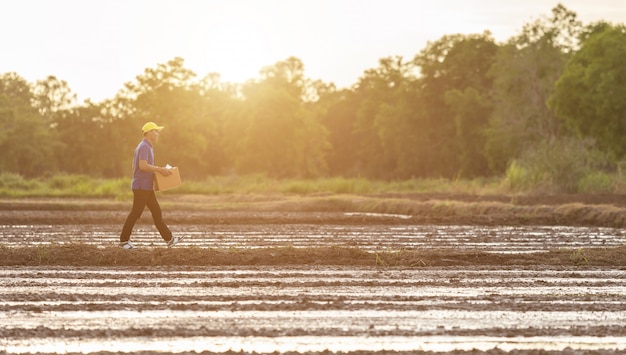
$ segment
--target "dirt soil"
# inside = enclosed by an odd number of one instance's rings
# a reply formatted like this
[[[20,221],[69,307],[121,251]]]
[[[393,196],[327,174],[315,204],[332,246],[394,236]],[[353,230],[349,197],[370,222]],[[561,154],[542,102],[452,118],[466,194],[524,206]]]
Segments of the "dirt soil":
[[[377,224],[382,223],[413,224],[500,225],[585,225],[626,227],[626,219],[620,219],[626,209],[626,195],[608,194],[514,195],[478,195],[458,193],[428,193],[390,194],[371,195],[343,195],[321,194],[303,197],[293,196],[233,195],[208,196],[204,195],[159,195],[159,200],[169,223],[178,224],[204,224],[316,223]],[[119,201],[108,199],[28,198],[24,199],[0,199],[0,224],[81,224],[120,223],[130,209],[130,201]],[[345,212],[368,212],[384,214],[402,214],[410,217],[407,221],[393,217],[357,215],[350,215]]]
[[[485,195],[416,193],[412,194],[351,195],[339,196],[321,194],[311,197],[261,196],[252,195],[234,196],[163,195],[159,197],[167,224],[174,225],[232,226],[241,230],[264,225],[326,225],[393,226],[427,225],[522,226],[591,226],[617,228],[626,228],[626,195]],[[544,250],[540,253],[505,255],[494,254],[487,250],[448,249],[408,250],[398,253],[386,251],[375,253],[344,245],[302,248],[272,247],[244,250],[195,249],[163,251],[159,248],[143,250],[129,257],[114,247],[97,247],[72,244],[46,246],[47,252],[26,242],[22,247],[0,248],[0,265],[38,265],[44,263],[55,265],[119,265],[136,266],[173,264],[202,265],[289,265],[297,264],[421,266],[472,265],[574,265],[583,263],[592,266],[624,266],[626,262],[626,245],[585,248],[584,253],[573,257],[573,249]],[[130,202],[104,199],[0,199],[0,225],[36,226],[41,225],[58,226],[51,229],[64,230],[71,226],[67,233],[87,233],[96,225],[121,225],[130,209]],[[137,225],[152,225],[150,213],[146,210]],[[273,231],[265,229],[263,233],[271,235]]]
[[[441,247],[375,250],[353,245],[273,245],[213,248],[190,244],[171,249],[145,242],[146,247],[134,252],[121,250],[107,233],[115,233],[130,209],[130,202],[98,199],[0,199],[0,232],[13,232],[13,238],[24,238],[18,243],[0,242],[0,354],[23,353],[84,353],[72,347],[93,344],[92,354],[121,354],[129,351],[118,346],[142,344],[142,354],[159,354],[164,352],[216,354],[442,354],[615,354],[625,351],[626,331],[626,274],[626,246],[618,241],[607,246],[561,248],[545,244],[540,252],[502,253],[487,249]],[[622,230],[626,225],[626,197],[621,195],[483,196],[460,194],[394,194],[359,196],[320,195],[303,197],[159,195],[167,223],[182,230],[201,225],[230,232],[222,238],[258,230],[261,238],[284,226],[333,226],[379,230],[419,226],[426,229],[424,239],[435,238],[440,231],[435,226],[519,226],[531,232],[538,226],[562,226],[606,228],[623,240]],[[280,351],[281,340],[314,346],[316,342],[329,345],[326,350]],[[62,242],[42,243],[38,231],[59,232],[67,237]],[[106,240],[98,243],[71,242],[76,237],[95,233]],[[430,342],[453,346],[451,351],[429,351],[419,347]],[[487,341],[487,349],[454,349],[477,339]],[[206,342],[222,342],[250,346],[208,350]],[[502,236],[488,230],[480,237],[486,246]],[[349,350],[355,343],[371,344],[372,350]],[[146,212],[137,226],[151,226],[150,212]],[[204,345],[196,353],[188,344],[198,338]],[[265,353],[256,342],[277,342]],[[327,350],[340,340],[347,341],[345,349]],[[153,349],[159,339],[172,348]],[[409,350],[397,350],[398,342],[407,342]],[[51,345],[47,348],[36,348],[36,344]]]

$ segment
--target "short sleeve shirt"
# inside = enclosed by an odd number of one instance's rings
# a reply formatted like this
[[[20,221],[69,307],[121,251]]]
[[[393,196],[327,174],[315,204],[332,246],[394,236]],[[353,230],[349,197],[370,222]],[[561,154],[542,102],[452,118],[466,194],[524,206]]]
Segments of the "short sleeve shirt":
[[[153,172],[139,170],[139,160],[146,160],[149,165],[154,165],[154,153],[153,148],[149,141],[144,138],[138,145],[135,150],[133,165],[133,169],[132,190],[153,190]]]

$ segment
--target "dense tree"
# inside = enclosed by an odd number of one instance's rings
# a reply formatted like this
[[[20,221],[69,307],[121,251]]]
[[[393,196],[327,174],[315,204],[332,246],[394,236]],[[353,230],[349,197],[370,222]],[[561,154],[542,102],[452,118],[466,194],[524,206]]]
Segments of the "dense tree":
[[[331,148],[328,154],[327,161],[330,175],[339,176],[358,176],[360,171],[357,156],[357,150],[356,148],[359,143],[354,129],[356,120],[358,102],[352,90],[345,89],[340,91],[328,92],[321,96],[319,103],[325,107],[320,119],[322,123],[328,132],[328,141]]]
[[[53,76],[49,76],[44,80],[40,80],[35,84],[33,101],[34,105],[39,111],[40,115],[48,122],[53,122],[55,119],[54,115],[63,110],[69,110],[76,105],[76,96],[69,87],[66,81],[60,80]]]
[[[58,116],[55,120],[55,129],[58,133],[61,140],[70,143],[65,145],[59,152],[59,155],[64,157],[61,161],[61,169],[67,173],[80,174],[84,174],[92,176],[102,176],[101,171],[102,163],[98,158],[98,151],[108,151],[108,145],[101,145],[101,140],[100,129],[93,118],[99,114],[97,107],[89,106],[87,107],[77,107],[70,111],[60,112]]]
[[[328,147],[326,133],[317,116],[305,108],[303,100],[306,89],[302,63],[294,57],[262,70],[262,78],[258,81],[251,81],[242,89],[245,100],[233,111],[232,122],[226,122],[224,127],[225,141],[224,145],[227,153],[235,163],[236,170],[243,173],[265,173],[276,177],[299,176],[317,176],[325,172],[326,168],[325,154]]]
[[[15,73],[0,74],[0,149],[3,153],[0,158],[0,171],[16,173],[28,177],[40,176],[56,171],[57,165],[55,153],[61,145],[54,133],[49,123],[45,121],[33,105],[34,99],[33,90],[29,83]]]
[[[457,158],[458,164],[458,175],[462,177],[467,177],[488,176],[492,174],[488,164],[485,152],[486,144],[486,129],[489,118],[493,110],[493,105],[488,92],[482,91],[473,87],[469,87],[464,90],[451,90],[446,93],[446,102],[451,108],[454,118],[456,130],[456,146],[459,150]]]
[[[550,100],[550,105],[563,120],[568,127],[573,129],[578,135],[595,139],[603,150],[611,153],[620,159],[626,157],[626,141],[623,137],[626,133],[626,85],[626,27],[622,25],[615,26],[604,23],[599,23],[589,28],[589,32],[580,49],[570,59],[563,74],[556,84],[555,90]]]
[[[215,72],[199,80],[180,57],[145,70],[114,97],[97,104],[87,101],[79,105],[65,81],[50,76],[31,85],[14,73],[0,75],[0,150],[0,171],[38,177],[58,171],[109,177],[129,177],[133,150],[141,137],[140,127],[149,120],[166,126],[157,147],[157,164],[178,165],[186,179],[201,179],[208,175],[257,173],[277,177],[355,176],[385,179],[402,179],[416,177],[474,177],[506,173],[513,164],[538,179],[564,186],[566,191],[575,191],[579,178],[602,165],[589,163],[601,160],[592,140],[619,159],[626,155],[626,142],[620,136],[626,132],[624,95],[626,28],[599,22],[584,29],[573,12],[558,4],[550,14],[524,26],[520,33],[502,44],[496,44],[490,34],[448,35],[430,43],[409,62],[400,57],[381,58],[376,68],[368,69],[350,89],[336,90],[335,85],[309,79],[304,74],[304,64],[294,56],[262,69],[259,77],[242,84],[224,84]]]
[[[430,146],[434,148],[429,153],[431,161],[428,168],[440,176],[452,177],[457,176],[471,177],[489,174],[484,156],[485,140],[484,131],[487,125],[491,107],[488,97],[492,88],[492,80],[488,73],[494,63],[497,47],[489,31],[482,34],[444,36],[439,40],[428,45],[415,59],[415,63],[420,67],[421,75],[419,83],[422,94],[422,123],[418,129],[428,131],[424,136],[423,150]]]
[[[378,68],[367,70],[359,80],[354,89],[354,100],[356,100],[356,108],[353,130],[355,157],[355,165],[359,173],[364,176],[380,178],[391,178],[397,167],[397,162],[390,148],[392,143],[388,141],[395,128],[388,116],[389,107],[394,106],[407,86],[408,74],[411,66],[400,57],[392,58],[381,58]],[[391,140],[405,138],[397,135]],[[404,130],[403,134],[410,133]]]
[[[543,17],[525,26],[520,34],[510,39],[498,52],[496,61],[491,70],[494,80],[494,112],[490,121],[486,153],[491,167],[497,173],[503,172],[511,160],[521,155],[525,148],[540,141],[555,139],[559,133],[559,121],[546,104],[553,91],[554,84],[560,76],[570,55],[576,48],[575,38],[582,29],[580,22],[576,20],[576,14],[559,5],[553,9],[551,18]]]

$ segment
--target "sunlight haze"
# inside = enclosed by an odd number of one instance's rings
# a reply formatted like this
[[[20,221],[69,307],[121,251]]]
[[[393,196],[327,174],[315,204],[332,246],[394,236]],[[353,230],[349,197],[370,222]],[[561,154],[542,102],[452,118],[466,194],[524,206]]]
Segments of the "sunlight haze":
[[[278,0],[180,1],[158,0],[95,0],[91,1],[69,0],[2,1],[0,9],[4,16],[0,26],[3,48],[0,58],[0,73],[15,72],[31,83],[51,75],[65,81],[80,100],[89,98],[96,102],[115,96],[125,83],[132,81],[147,68],[152,68],[175,57],[183,57],[186,67],[193,70],[200,79],[210,73],[220,73],[222,81],[239,83],[258,77],[260,69],[293,56],[303,61],[306,77],[334,83],[339,87],[348,87],[356,83],[365,70],[377,67],[379,58],[399,55],[410,61],[430,41],[434,41],[447,34],[491,32],[497,41],[502,42],[514,35],[527,23],[549,13],[560,1],[536,0],[442,0],[438,1],[404,0],[371,1],[361,0],[310,0],[294,1]],[[562,0],[562,5],[577,13],[583,23],[603,20],[614,23],[625,23],[626,9],[622,0]]]

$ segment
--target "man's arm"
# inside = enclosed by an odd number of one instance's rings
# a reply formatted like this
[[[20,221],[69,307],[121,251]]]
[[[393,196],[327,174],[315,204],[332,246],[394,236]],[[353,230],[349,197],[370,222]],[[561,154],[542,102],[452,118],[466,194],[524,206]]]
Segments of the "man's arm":
[[[160,167],[153,165],[148,164],[147,160],[139,160],[139,169],[143,171],[153,172],[157,172],[165,176],[171,175],[172,173],[170,170],[164,167]]]

